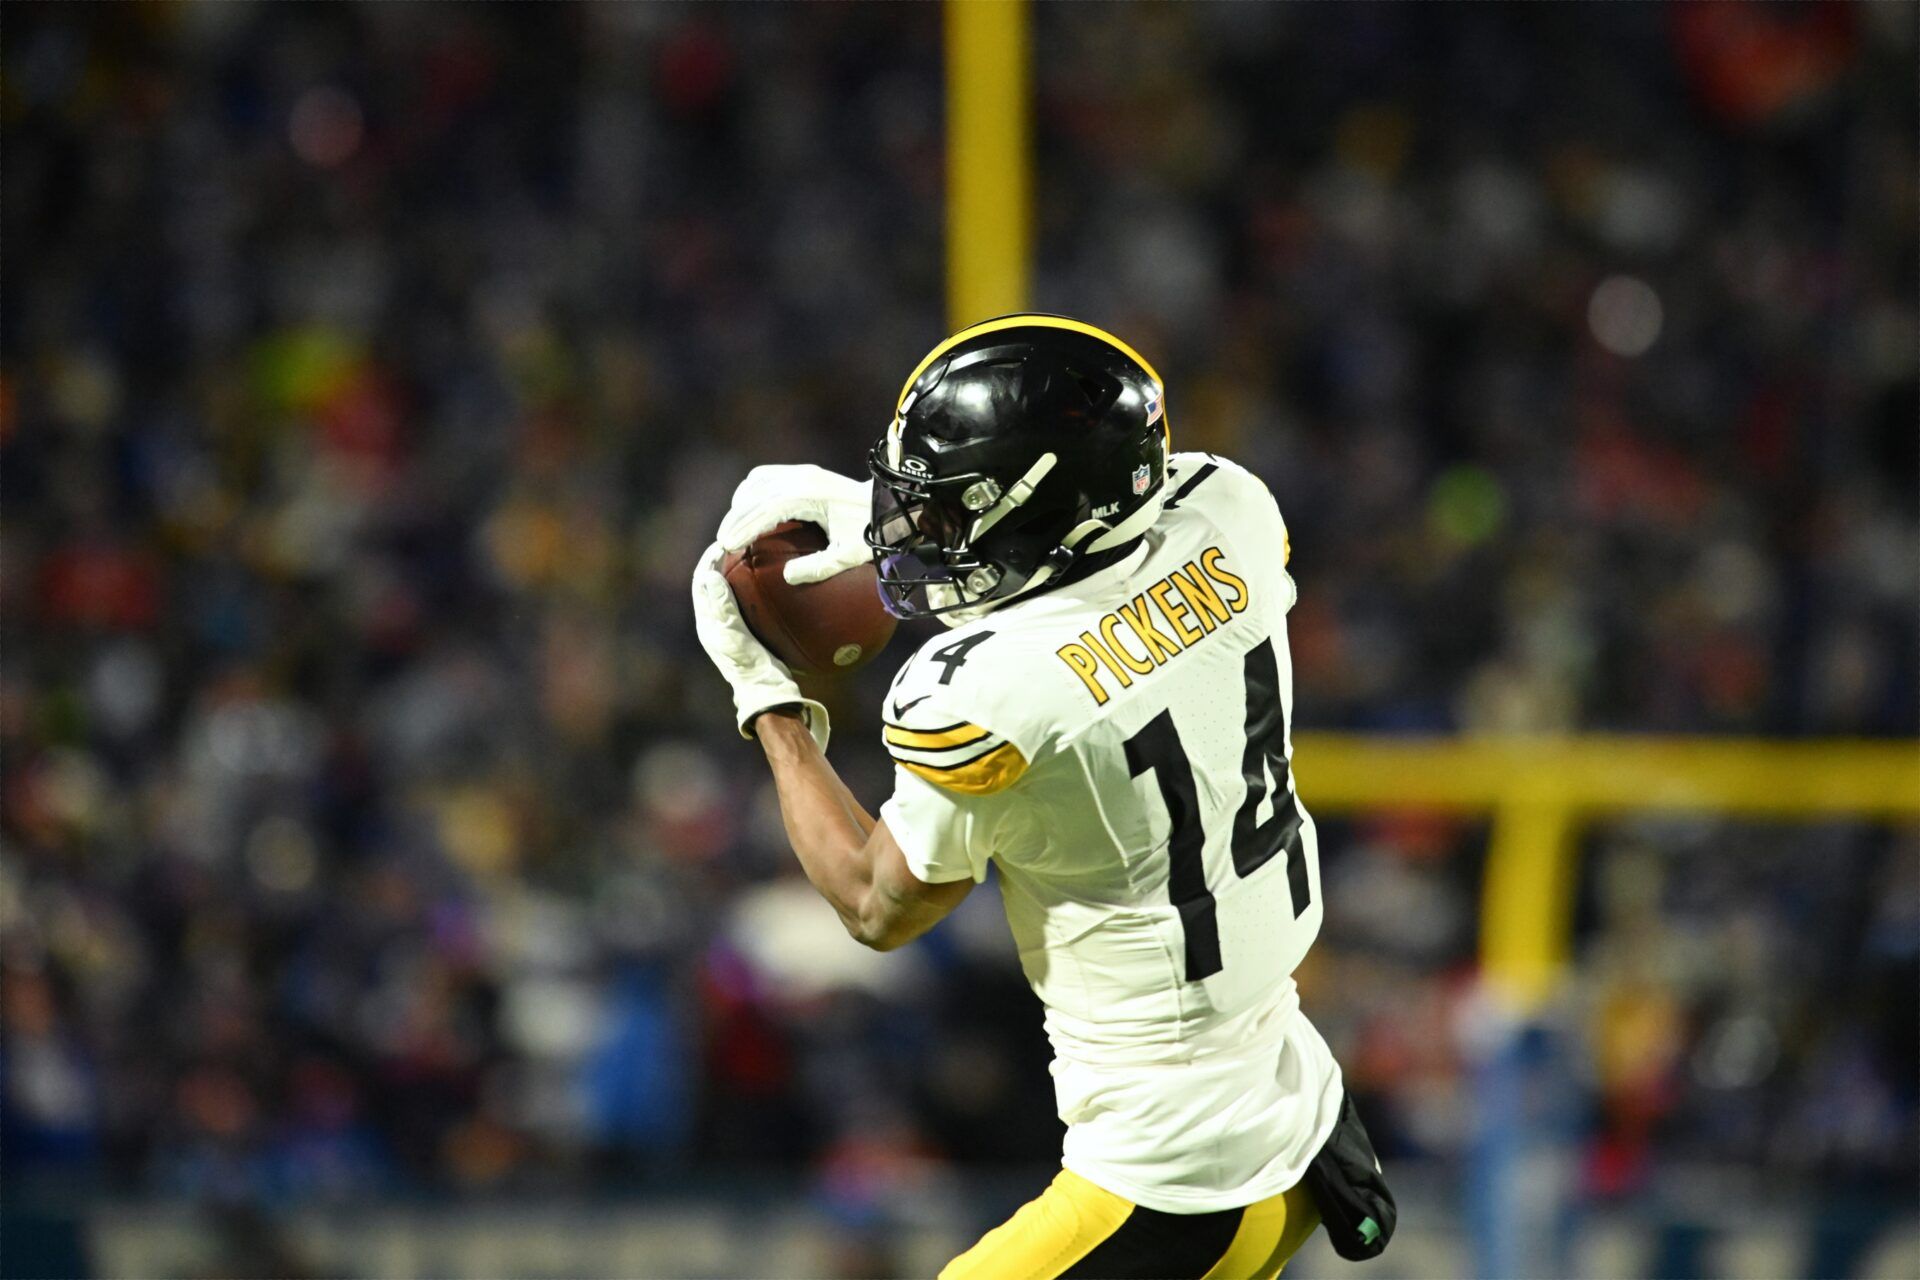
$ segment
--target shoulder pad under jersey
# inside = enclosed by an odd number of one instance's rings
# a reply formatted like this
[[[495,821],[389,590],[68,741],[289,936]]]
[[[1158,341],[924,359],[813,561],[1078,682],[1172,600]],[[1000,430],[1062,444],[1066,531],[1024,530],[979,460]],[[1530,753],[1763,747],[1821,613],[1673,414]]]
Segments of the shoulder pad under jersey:
[[[1057,675],[1041,663],[1052,658],[1036,634],[1020,626],[1018,616],[990,616],[929,639],[901,666],[883,704],[883,738],[889,753],[901,767],[949,791],[975,795],[993,794],[1015,784],[1059,735],[1058,720],[1071,713]]]
[[[1290,535],[1270,488],[1259,477],[1233,460],[1215,454],[1194,452],[1174,453],[1169,466],[1169,494],[1165,508],[1173,510],[1189,507],[1204,512],[1224,527],[1249,527],[1267,534],[1277,532],[1282,552],[1282,566],[1290,560]]]

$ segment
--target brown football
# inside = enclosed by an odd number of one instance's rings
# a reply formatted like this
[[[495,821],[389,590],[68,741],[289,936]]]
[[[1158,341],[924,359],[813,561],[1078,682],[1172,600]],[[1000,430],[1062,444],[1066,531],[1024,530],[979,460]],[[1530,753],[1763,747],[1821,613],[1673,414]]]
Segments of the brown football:
[[[786,582],[783,568],[789,560],[824,549],[828,541],[818,525],[789,521],[764,534],[743,550],[727,554],[721,566],[749,628],[772,652],[798,674],[833,675],[853,671],[875,657],[891,639],[897,620],[883,608],[872,563],[864,564],[817,583],[794,586]]]

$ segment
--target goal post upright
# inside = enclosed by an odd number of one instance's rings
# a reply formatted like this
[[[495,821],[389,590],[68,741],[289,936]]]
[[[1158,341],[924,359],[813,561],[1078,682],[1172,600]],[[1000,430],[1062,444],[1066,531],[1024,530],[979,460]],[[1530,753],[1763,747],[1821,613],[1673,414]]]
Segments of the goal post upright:
[[[946,103],[946,247],[948,320],[952,331],[992,316],[1028,308],[1032,227],[1030,12],[1027,0],[948,0],[944,3]]]

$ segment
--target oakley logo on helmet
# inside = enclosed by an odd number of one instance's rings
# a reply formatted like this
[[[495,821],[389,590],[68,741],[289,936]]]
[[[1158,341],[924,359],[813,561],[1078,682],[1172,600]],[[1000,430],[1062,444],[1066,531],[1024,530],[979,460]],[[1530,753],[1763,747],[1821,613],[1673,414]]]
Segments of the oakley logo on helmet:
[[[927,476],[931,474],[931,469],[925,461],[911,456],[903,459],[900,465],[901,470],[909,474],[917,476]]]

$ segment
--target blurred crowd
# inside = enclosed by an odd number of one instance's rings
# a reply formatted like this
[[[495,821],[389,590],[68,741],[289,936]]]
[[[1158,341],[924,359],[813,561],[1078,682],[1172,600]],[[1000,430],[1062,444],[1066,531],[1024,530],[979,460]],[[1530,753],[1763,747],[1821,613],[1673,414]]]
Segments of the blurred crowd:
[[[904,373],[942,333],[940,17],[933,6],[50,6],[10,11],[1,88],[6,286],[0,300],[0,1063],[7,1177],[239,1199],[639,1184],[748,1163],[805,1168],[831,1210],[863,1223],[962,1165],[1049,1163],[1058,1149],[1043,1039],[991,893],[905,953],[861,952],[796,874],[763,773],[691,635],[686,576],[746,467],[802,459],[854,472]],[[1293,528],[1298,725],[1309,728],[1913,736],[1916,700],[1914,9],[1903,6],[1139,6],[1037,9],[1038,304],[1117,329],[1162,369],[1177,443],[1231,453],[1269,479]],[[1594,1194],[1631,1195],[1677,1160],[1914,1179],[1915,836],[1842,824],[1799,830],[1701,824],[1611,827],[1594,837],[1571,1033],[1587,1047],[1567,1125]],[[1401,817],[1327,826],[1328,928],[1301,981],[1388,1153],[1454,1158],[1469,1140],[1479,827]],[[833,691],[836,763],[875,807],[890,783],[874,732],[880,669]]]

